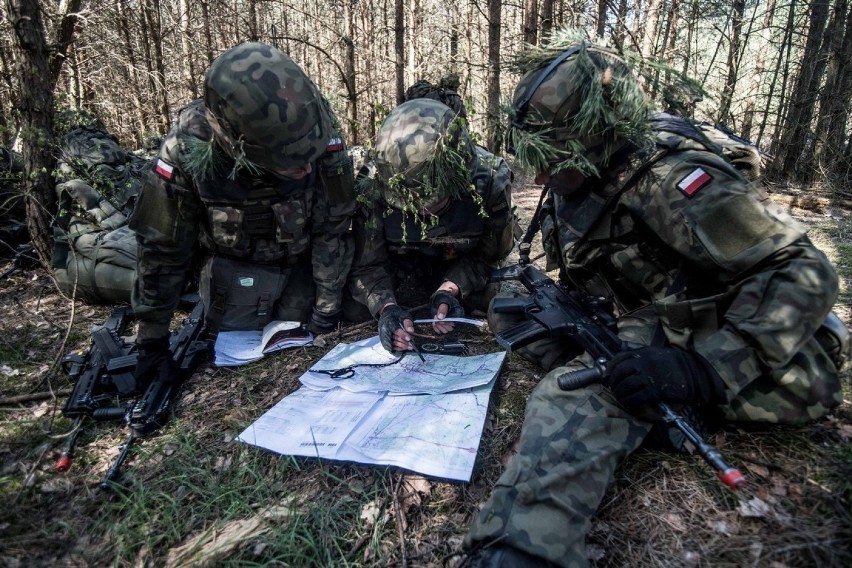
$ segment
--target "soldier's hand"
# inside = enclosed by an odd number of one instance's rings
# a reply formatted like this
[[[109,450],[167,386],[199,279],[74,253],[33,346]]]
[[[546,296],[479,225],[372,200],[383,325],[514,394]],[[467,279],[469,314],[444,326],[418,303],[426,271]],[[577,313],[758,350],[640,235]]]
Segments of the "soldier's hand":
[[[378,330],[381,343],[384,348],[390,352],[411,350],[413,349],[411,333],[414,334],[413,317],[409,312],[396,304],[389,304],[383,308],[379,319]]]
[[[448,317],[464,317],[465,313],[457,298],[448,291],[439,289],[431,297],[430,301],[431,313],[435,319],[443,320]],[[454,328],[454,322],[434,322],[433,329],[436,333],[443,334],[451,332]]]
[[[318,312],[315,307],[307,326],[308,331],[315,335],[318,335],[334,331],[337,327],[341,320],[342,313],[342,309],[329,313]]]
[[[607,364],[605,383],[612,391],[617,400],[627,407],[636,407],[651,403],[664,402],[691,404],[719,404],[725,401],[725,384],[713,367],[697,352],[665,347],[645,347],[640,349],[620,353]]]
[[[169,347],[169,337],[165,336],[160,338],[139,342],[136,367],[134,375],[137,388],[140,392],[144,391],[154,380],[159,379],[170,382],[177,377],[177,367],[174,362]]]

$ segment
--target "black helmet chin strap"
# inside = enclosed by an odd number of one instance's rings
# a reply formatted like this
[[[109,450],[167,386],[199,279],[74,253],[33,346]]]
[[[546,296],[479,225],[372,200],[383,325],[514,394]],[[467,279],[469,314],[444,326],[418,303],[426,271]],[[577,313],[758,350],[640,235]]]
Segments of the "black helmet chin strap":
[[[581,43],[568,49],[551,61],[549,65],[542,70],[521,99],[514,107],[515,112],[510,126],[515,128],[524,129],[525,126],[524,122],[532,96],[541,85],[556,68],[569,57],[577,53],[581,50],[590,47],[591,44],[584,39]]]

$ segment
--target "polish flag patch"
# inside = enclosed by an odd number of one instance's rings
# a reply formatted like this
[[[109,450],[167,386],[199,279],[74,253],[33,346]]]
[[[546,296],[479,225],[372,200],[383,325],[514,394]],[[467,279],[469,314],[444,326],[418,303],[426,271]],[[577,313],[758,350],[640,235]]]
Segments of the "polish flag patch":
[[[161,159],[158,159],[154,165],[154,170],[158,175],[166,180],[171,181],[174,176],[174,166],[168,163]]]
[[[326,152],[335,152],[343,150],[344,146],[342,139],[338,137],[330,139],[327,145]]]
[[[712,180],[712,177],[706,171],[699,167],[695,169],[677,184],[678,189],[688,197],[693,197],[695,193]]]

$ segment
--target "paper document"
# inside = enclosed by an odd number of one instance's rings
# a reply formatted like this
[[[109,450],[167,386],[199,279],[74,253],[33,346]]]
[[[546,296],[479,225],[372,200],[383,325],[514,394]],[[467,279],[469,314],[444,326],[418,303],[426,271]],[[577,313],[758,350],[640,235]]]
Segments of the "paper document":
[[[465,318],[453,317],[449,317],[441,320],[435,318],[421,319],[414,320],[414,324],[429,324],[437,322],[452,322],[469,324],[474,326],[481,327],[485,324],[484,320]]]
[[[325,390],[338,387],[353,392],[387,392],[391,394],[439,394],[483,385],[492,380],[499,370],[505,357],[505,352],[474,356],[456,356],[425,354],[423,361],[412,351],[400,358],[400,353],[392,354],[385,350],[377,337],[350,344],[342,343],[337,345],[300,377],[302,384],[318,390]],[[326,374],[315,372],[320,370],[331,371],[348,368],[352,370],[351,378],[333,378]]]
[[[273,321],[266,325],[263,330],[239,331],[231,331],[219,332],[214,347],[215,355],[214,364],[218,366],[231,366],[244,364],[261,359],[265,354],[282,349],[312,344],[313,337],[300,322],[290,321]]]
[[[394,465],[426,475],[463,481],[470,481],[486,416],[489,397],[496,380],[493,376],[491,381],[477,388],[444,394],[395,396],[377,393],[355,393],[338,388],[327,391],[317,391],[304,387],[283,399],[238,436],[239,441],[267,449],[283,455],[309,456],[377,465]]]

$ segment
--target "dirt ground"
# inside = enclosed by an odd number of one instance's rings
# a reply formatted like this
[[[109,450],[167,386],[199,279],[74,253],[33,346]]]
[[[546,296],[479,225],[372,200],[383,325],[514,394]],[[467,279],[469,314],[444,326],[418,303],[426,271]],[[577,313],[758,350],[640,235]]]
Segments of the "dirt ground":
[[[185,384],[175,406],[174,419],[132,450],[120,488],[104,492],[99,484],[128,433],[119,423],[88,424],[80,436],[72,468],[61,474],[53,469],[73,424],[59,412],[72,384],[58,363],[65,354],[87,347],[90,327],[103,322],[111,309],[71,302],[57,293],[45,269],[30,269],[0,280],[0,566],[454,566],[460,560],[454,556],[472,518],[509,460],[521,426],[525,399],[542,373],[515,355],[508,356],[493,395],[472,479],[468,484],[435,480],[400,470],[277,455],[233,441],[240,431],[299,385],[298,377],[336,343],[375,335],[373,325],[344,325],[338,333],[324,335],[322,345],[277,353],[245,367],[223,368],[204,365]],[[845,403],[827,418],[803,427],[724,428],[710,440],[749,480],[737,495],[721,485],[698,456],[679,455],[641,448],[620,468],[588,535],[591,565],[600,567],[715,566],[762,566],[771,567],[852,566],[852,408],[847,369]],[[824,200],[779,193],[774,197],[811,228],[814,239],[838,267],[843,287],[837,310],[848,327],[852,284],[852,227],[848,211]],[[460,336],[476,354],[500,349],[487,331],[466,331]],[[537,188],[520,186],[515,198],[525,227],[540,195]]]

